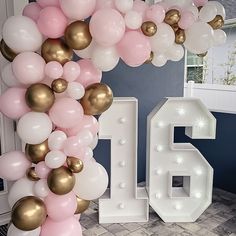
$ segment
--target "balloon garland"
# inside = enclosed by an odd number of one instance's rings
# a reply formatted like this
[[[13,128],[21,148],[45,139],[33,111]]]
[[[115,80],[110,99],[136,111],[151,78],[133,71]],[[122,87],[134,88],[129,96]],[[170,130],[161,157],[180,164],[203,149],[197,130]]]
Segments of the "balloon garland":
[[[0,97],[0,109],[3,114],[12,119],[17,120],[17,132],[25,146],[25,152],[13,151],[2,155],[0,159],[0,177],[10,181],[15,181],[9,193],[9,203],[12,208],[12,223],[8,232],[8,236],[24,235],[33,236],[47,236],[82,235],[81,227],[79,221],[79,215],[89,207],[89,201],[100,197],[106,189],[108,184],[108,176],[105,169],[93,159],[93,150],[97,144],[98,122],[94,116],[101,114],[111,106],[113,98],[112,90],[106,85],[101,83],[102,73],[114,69],[121,58],[129,66],[136,67],[146,63],[151,63],[158,67],[165,65],[168,60],[177,61],[181,60],[184,55],[184,47],[191,52],[205,57],[210,47],[224,43],[227,35],[221,29],[224,24],[225,14],[224,7],[216,1],[198,0],[166,0],[151,6],[140,0],[37,0],[37,2],[28,4],[25,8],[22,16],[11,16],[5,23],[2,30],[3,38],[0,45],[1,53],[10,62],[2,69],[2,79],[8,88]],[[71,61],[75,52],[82,59],[77,62]]]

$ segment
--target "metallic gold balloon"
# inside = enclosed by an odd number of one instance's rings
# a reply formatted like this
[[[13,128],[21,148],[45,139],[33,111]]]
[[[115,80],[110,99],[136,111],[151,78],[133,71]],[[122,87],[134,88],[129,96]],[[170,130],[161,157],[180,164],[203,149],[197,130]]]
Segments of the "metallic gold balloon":
[[[13,50],[9,48],[3,39],[2,39],[0,43],[0,50],[4,58],[11,62],[12,62],[17,55]]]
[[[204,52],[206,53],[198,54],[197,55],[197,56],[202,58],[206,56],[207,56],[208,52]]]
[[[157,27],[155,23],[151,21],[147,21],[143,23],[141,27],[141,29],[144,35],[150,37],[156,34],[157,31]]]
[[[175,43],[178,44],[183,44],[185,42],[186,38],[185,31],[181,29],[180,29],[176,31],[175,36]]]
[[[24,231],[30,231],[35,229],[39,227],[45,222],[47,214],[46,207],[43,201],[40,199],[36,197],[32,196],[28,196],[19,200],[13,207],[12,212],[12,222],[16,228],[17,228]]]
[[[148,58],[145,62],[145,64],[150,64],[152,62],[154,55],[153,51],[152,53],[151,51],[149,59]]]
[[[87,22],[83,21],[76,21],[72,23],[66,28],[65,35],[65,41],[68,46],[76,50],[82,50],[88,47],[90,44],[92,40],[92,37],[89,30],[89,25]]]
[[[48,39],[43,43],[42,47],[41,52],[42,57],[44,58],[46,62],[55,61],[56,61],[62,64],[63,65],[67,62],[71,61],[73,56],[73,51],[63,40],[59,39]]]
[[[211,21],[207,23],[215,30],[222,28],[224,25],[224,20],[222,16],[220,15],[218,15]]]
[[[82,171],[83,169],[83,163],[80,159],[73,157],[68,157],[67,160],[67,165],[70,170],[74,173],[78,173]]]
[[[56,93],[61,93],[65,92],[68,86],[68,82],[66,80],[62,79],[57,79],[53,81],[51,86],[52,90]]]
[[[75,183],[75,177],[71,171],[67,167],[63,166],[57,169],[53,169],[49,174],[47,180],[48,186],[50,190],[54,193],[58,195],[64,195],[70,192],[71,192],[74,187]]]
[[[41,179],[37,176],[37,175],[35,171],[35,167],[30,167],[32,168],[29,168],[26,174],[27,178],[32,181],[37,181]]]
[[[45,160],[45,157],[50,150],[49,149],[48,144],[48,140],[47,140],[42,143],[34,145],[30,144],[26,144],[25,150],[26,156],[32,163],[36,164],[40,162]]]
[[[106,84],[96,83],[87,87],[85,93],[84,97],[80,100],[80,102],[83,108],[86,115],[100,115],[110,107],[113,101],[113,93],[109,86],[106,85]]]
[[[90,204],[90,201],[86,200],[84,200],[80,198],[77,196],[77,208],[75,214],[80,214],[86,211],[88,208]]]
[[[175,32],[176,32],[180,29],[178,23],[172,25],[171,26],[174,31]]]
[[[26,102],[29,107],[34,111],[39,112],[45,112],[49,111],[52,106],[53,105],[55,100],[55,96],[51,88],[45,84],[39,83],[38,83],[31,85],[27,90],[25,96]]]
[[[165,22],[166,23],[170,25],[173,25],[179,22],[181,17],[180,13],[179,11],[175,9],[172,9],[167,12],[164,20]]]

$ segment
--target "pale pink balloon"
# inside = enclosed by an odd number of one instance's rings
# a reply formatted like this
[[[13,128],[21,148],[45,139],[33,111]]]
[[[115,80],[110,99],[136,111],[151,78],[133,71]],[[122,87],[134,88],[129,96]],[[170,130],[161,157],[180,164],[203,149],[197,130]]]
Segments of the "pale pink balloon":
[[[60,98],[54,103],[53,107],[49,110],[49,115],[53,123],[57,126],[63,128],[70,128],[74,126],[78,123],[83,119],[84,112],[82,107],[79,102],[73,99],[69,98]]]
[[[151,51],[151,47],[148,38],[143,35],[142,33],[135,31],[129,31],[131,32],[126,32],[125,36],[123,38],[119,43],[117,46],[118,52],[123,61],[128,65],[132,67],[136,67],[142,65],[150,56]]]
[[[65,195],[57,195],[53,193],[50,192],[49,194],[44,200],[47,209],[47,213],[50,218],[55,221],[62,221],[67,218],[74,216],[77,206],[77,202],[75,193],[73,192],[71,192]]]
[[[30,109],[27,105],[25,99],[25,97],[26,89],[20,88],[16,88],[12,87],[14,88],[10,88],[0,96],[0,110],[3,114],[12,119],[18,119],[25,114],[30,111]]]
[[[36,163],[35,170],[35,171],[38,177],[42,179],[46,179],[47,178],[49,173],[50,173],[51,169],[48,167],[46,165],[44,161],[41,162],[40,161],[37,165]]]
[[[73,61],[69,61],[71,62],[68,62],[64,65],[63,70],[64,68],[63,78],[69,82],[73,82],[74,81],[79,77],[81,70],[79,64]]]
[[[82,231],[81,226],[78,220],[74,217],[66,219],[63,221],[58,222],[54,221],[48,217],[46,221],[42,226],[42,228],[40,236],[82,236]]]
[[[90,23],[90,31],[95,41],[99,43],[100,45],[105,46],[112,46],[116,44],[121,40],[124,35],[125,31],[125,22],[123,17],[117,10],[113,9],[101,9],[103,10],[98,10],[92,17]]]
[[[74,136],[71,137],[69,137],[64,143],[63,153],[64,151],[65,155],[70,156],[78,157],[82,155],[84,156],[85,152],[84,148],[79,141],[78,137]]]
[[[181,18],[179,22],[178,23],[178,24],[180,28],[185,30],[189,28],[194,24],[195,20],[193,13],[189,11],[183,11],[181,14]]]
[[[208,1],[209,0],[193,0],[194,5],[198,7],[200,6],[204,6]]]
[[[165,17],[165,10],[163,6],[156,4],[151,6],[147,9],[146,14],[147,21],[148,20],[150,20],[156,23],[162,23]]]
[[[45,67],[45,75],[49,77],[49,78],[56,79],[60,78],[63,74],[63,68],[61,64],[59,62],[55,61],[50,61],[52,62],[47,63]]]
[[[31,163],[26,157],[24,153],[20,151],[12,151],[14,152],[9,152],[4,154],[0,156],[0,178],[5,179],[9,181],[15,181],[19,179],[24,177],[27,170],[27,169],[31,167]]]
[[[78,63],[80,67],[80,74],[76,81],[83,85],[85,87],[86,87],[92,84],[101,82],[102,76],[102,71],[98,69],[95,67],[90,59],[81,59],[83,60],[79,60]]]
[[[148,4],[145,2],[141,0],[135,0],[133,4],[133,10],[140,13],[142,16],[143,18],[145,15],[145,13],[148,7]]]
[[[76,215],[73,216],[77,219],[78,222],[80,220],[81,216],[81,214],[78,214]]]
[[[41,9],[42,9],[38,3],[32,2],[27,5],[26,6],[23,11],[23,16],[29,17],[30,18],[36,22],[38,20]]]
[[[114,0],[97,0],[96,5],[95,11],[97,11],[101,9],[108,8],[115,8]]]
[[[42,34],[50,38],[58,38],[64,35],[65,30],[67,26],[67,19],[61,10],[61,9],[51,6],[45,8],[41,11],[37,22],[38,26],[39,29]]]
[[[44,8],[45,7],[51,6],[55,6],[59,7],[59,0],[37,0],[37,2],[40,6]]]

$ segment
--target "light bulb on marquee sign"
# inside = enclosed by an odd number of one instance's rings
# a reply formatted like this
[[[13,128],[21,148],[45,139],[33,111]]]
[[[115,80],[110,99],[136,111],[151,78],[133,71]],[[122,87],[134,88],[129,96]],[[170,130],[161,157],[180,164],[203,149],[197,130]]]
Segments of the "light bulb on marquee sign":
[[[192,145],[188,143],[174,143],[174,127],[186,127],[186,134],[193,139],[214,139],[216,130],[216,120],[199,99],[179,98],[166,98],[152,111],[148,117],[147,138],[147,175],[146,180],[147,184],[146,188],[149,196],[149,203],[159,216],[166,222],[194,222],[207,208],[211,204],[212,198],[213,174],[213,169],[198,150]],[[110,188],[99,201],[99,219],[100,223],[143,222],[148,220],[148,204],[146,193],[143,188],[137,188],[137,104],[137,100],[133,98],[116,98],[111,108],[102,115],[99,120],[100,124],[100,139],[111,139],[111,173]]]

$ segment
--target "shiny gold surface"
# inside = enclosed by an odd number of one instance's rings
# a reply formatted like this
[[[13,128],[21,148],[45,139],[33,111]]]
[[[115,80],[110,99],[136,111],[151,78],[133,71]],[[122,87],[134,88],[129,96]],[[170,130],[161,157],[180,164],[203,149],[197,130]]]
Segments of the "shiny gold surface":
[[[67,165],[70,170],[74,173],[78,173],[82,171],[83,169],[83,163],[80,159],[73,157],[68,157],[67,160]]]
[[[57,79],[53,81],[51,86],[52,90],[56,93],[61,93],[65,92],[68,86],[68,82],[66,80],[62,79]]]
[[[157,27],[155,23],[151,21],[147,21],[143,23],[141,27],[141,29],[144,35],[150,37],[156,34],[157,31]]]

